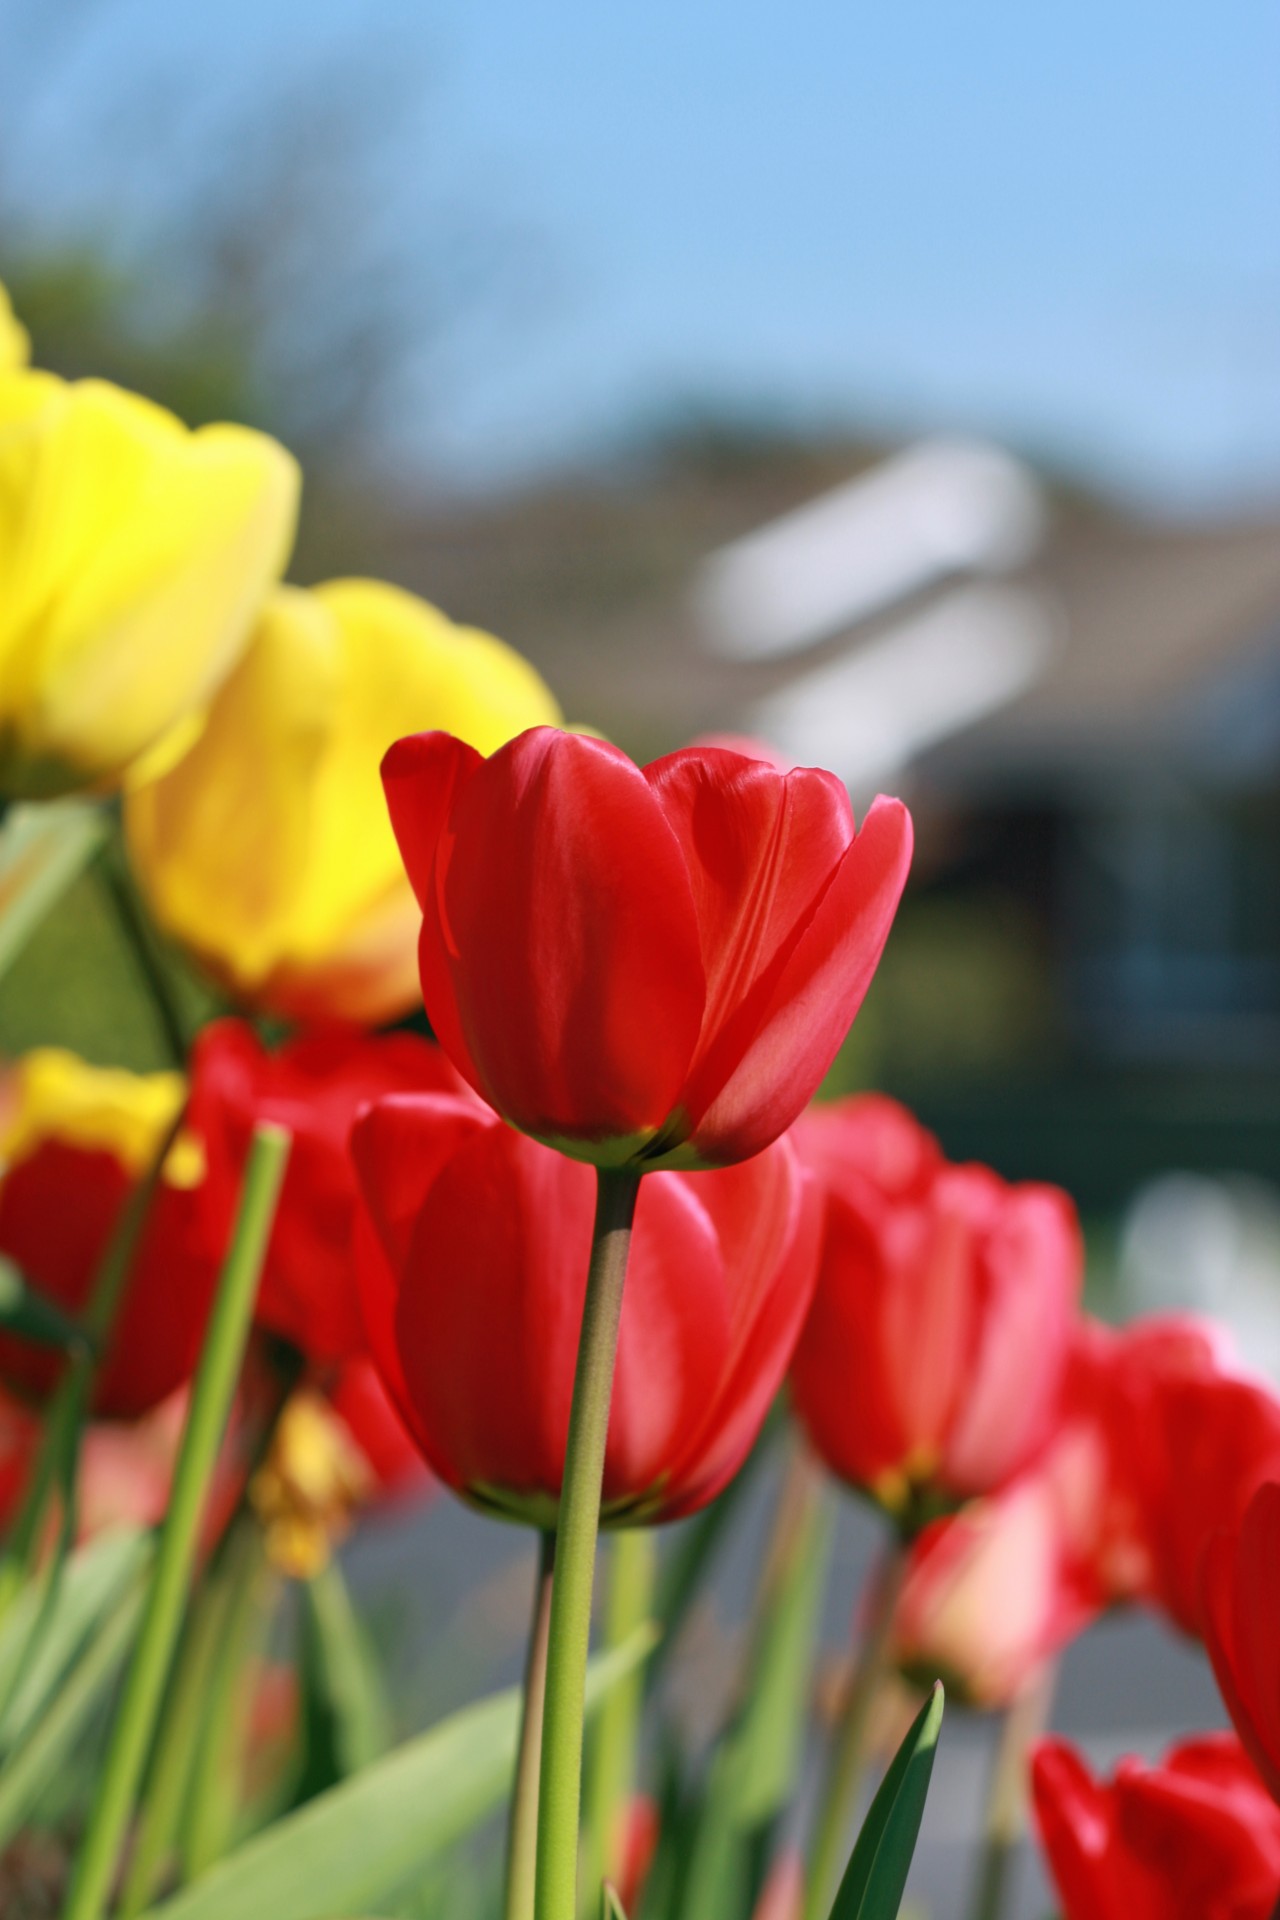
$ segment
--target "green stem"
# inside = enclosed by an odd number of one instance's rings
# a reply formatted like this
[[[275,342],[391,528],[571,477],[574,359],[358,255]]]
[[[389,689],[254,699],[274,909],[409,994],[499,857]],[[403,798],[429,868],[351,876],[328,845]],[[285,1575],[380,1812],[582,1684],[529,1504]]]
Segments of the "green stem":
[[[825,1920],[844,1866],[847,1840],[855,1799],[863,1775],[872,1709],[883,1678],[895,1609],[905,1574],[909,1548],[899,1540],[888,1547],[873,1579],[865,1633],[835,1732],[816,1827],[807,1882],[805,1920]]]
[[[205,1497],[225,1427],[249,1329],[259,1276],[289,1149],[289,1135],[279,1127],[260,1125],[255,1131],[231,1244],[221,1275],[195,1380],[169,1502],[137,1644],[113,1727],[64,1913],[64,1920],[101,1920],[150,1741],[184,1608]]]
[[[1006,1905],[1010,1870],[1025,1828],[1027,1767],[1030,1748],[1045,1731],[1056,1675],[1055,1665],[1051,1662],[1038,1678],[1017,1697],[1005,1712],[988,1794],[981,1857],[970,1910],[971,1920],[1000,1920]]]
[[[605,1879],[617,1880],[622,1826],[633,1785],[638,1726],[645,1689],[645,1675],[638,1670],[609,1691],[594,1720],[588,1751],[583,1889],[583,1909],[593,1920],[598,1908],[598,1889]],[[608,1598],[603,1637],[608,1648],[620,1646],[652,1617],[657,1564],[653,1532],[645,1527],[616,1532],[610,1542]]]
[[[555,1533],[543,1531],[540,1535],[533,1613],[526,1659],[517,1761],[508,1825],[503,1914],[505,1920],[533,1920],[535,1888],[540,1756],[542,1742],[552,1579],[555,1560]]]
[[[540,1775],[535,1911],[538,1920],[576,1920],[578,1839],[585,1683],[595,1558],[609,1412],[629,1243],[641,1176],[631,1169],[599,1169],[593,1240],[581,1326],[556,1535],[556,1558],[550,1612],[546,1693]]]

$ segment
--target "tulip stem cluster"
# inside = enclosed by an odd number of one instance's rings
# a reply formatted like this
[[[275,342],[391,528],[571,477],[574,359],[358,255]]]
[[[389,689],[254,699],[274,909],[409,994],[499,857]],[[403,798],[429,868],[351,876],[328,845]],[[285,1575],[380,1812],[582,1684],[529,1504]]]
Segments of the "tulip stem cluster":
[[[182,1620],[207,1490],[226,1423],[248,1333],[259,1279],[289,1151],[290,1136],[281,1128],[261,1124],[256,1130],[245,1174],[239,1215],[211,1314],[138,1639],[113,1729],[65,1911],[65,1920],[100,1920],[114,1875],[121,1842],[128,1824]]]
[[[554,1531],[540,1533],[532,1618],[523,1683],[522,1709],[515,1776],[509,1812],[503,1912],[505,1920],[532,1920],[534,1908],[540,1768],[551,1600],[556,1544]]]
[[[585,1687],[595,1560],[609,1414],[626,1270],[640,1175],[632,1169],[597,1170],[597,1201],[570,1416],[555,1545],[555,1562],[550,1609],[538,1816],[535,1912],[538,1920],[575,1920]]]
[[[847,1856],[847,1839],[854,1803],[865,1767],[872,1712],[886,1668],[886,1658],[897,1602],[907,1572],[910,1547],[896,1538],[887,1548],[872,1581],[863,1638],[834,1731],[832,1750],[816,1827],[808,1885],[806,1920],[824,1920]]]

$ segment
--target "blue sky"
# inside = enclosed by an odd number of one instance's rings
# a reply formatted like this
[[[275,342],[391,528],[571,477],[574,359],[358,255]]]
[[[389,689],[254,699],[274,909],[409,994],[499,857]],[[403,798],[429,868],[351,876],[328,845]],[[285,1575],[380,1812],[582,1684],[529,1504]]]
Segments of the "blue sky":
[[[1280,491],[1280,11],[1271,0],[1234,0],[1231,6],[1091,0],[1037,7],[1000,0],[703,5],[671,0],[437,0],[435,5],[379,0],[227,0],[214,12],[137,1],[101,7],[95,41],[44,118],[47,192],[74,199],[83,158],[64,137],[79,89],[98,88],[146,47],[166,49],[188,119],[255,87],[293,53],[296,40],[381,46],[422,93],[399,138],[396,218],[411,224],[442,189],[521,226],[547,265],[523,323],[478,342],[433,408],[433,443],[460,477],[500,477],[597,445],[621,424],[690,397],[896,430],[955,424],[1000,432],[1138,492],[1172,502]]]

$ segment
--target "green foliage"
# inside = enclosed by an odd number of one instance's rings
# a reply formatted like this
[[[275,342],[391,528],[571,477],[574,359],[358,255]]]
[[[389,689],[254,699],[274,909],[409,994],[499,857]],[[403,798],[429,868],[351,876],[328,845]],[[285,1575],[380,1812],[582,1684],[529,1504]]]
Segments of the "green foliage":
[[[831,1920],[897,1920],[924,1810],[944,1708],[944,1692],[940,1682],[935,1685],[894,1758],[870,1807],[832,1909]]]
[[[515,1752],[520,1697],[514,1688],[455,1715],[312,1800],[241,1847],[192,1886],[150,1911],[156,1920],[328,1920],[336,1913],[371,1913],[443,1851],[476,1826],[499,1803],[508,1786]],[[653,1635],[645,1630],[623,1647],[595,1662],[589,1674],[588,1700],[593,1703],[640,1664],[652,1649]]]
[[[339,1564],[334,1561],[302,1585],[300,1673],[304,1724],[304,1764],[296,1798],[300,1804],[379,1759],[392,1743],[392,1715],[373,1647],[354,1610]]]

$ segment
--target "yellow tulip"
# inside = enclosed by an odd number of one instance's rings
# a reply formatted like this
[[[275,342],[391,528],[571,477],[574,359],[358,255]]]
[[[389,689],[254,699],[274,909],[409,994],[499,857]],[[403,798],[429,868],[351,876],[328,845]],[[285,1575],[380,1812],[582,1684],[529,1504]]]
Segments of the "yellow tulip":
[[[294,459],[269,437],[227,424],[190,431],[162,408],[101,381],[68,383],[40,371],[0,379],[0,793],[37,797],[110,784],[144,757],[171,758],[198,732],[204,708],[238,658],[265,594],[282,572],[292,545],[299,481]]]
[[[110,1153],[135,1180],[147,1172],[186,1098],[186,1079],[176,1071],[137,1075],[122,1069],[97,1067],[60,1048],[36,1048],[0,1072],[0,1173],[26,1160],[51,1141],[89,1153]],[[202,1152],[194,1136],[179,1134],[166,1163],[166,1176],[179,1185],[196,1185],[203,1175]]]
[[[9,297],[5,288],[0,284],[0,375],[24,367],[29,359],[30,341],[27,332],[14,315]]]
[[[418,911],[388,821],[378,772],[381,755],[401,734],[446,729],[487,753],[529,726],[559,723],[558,706],[533,668],[503,642],[458,625],[408,592],[374,581],[338,580],[309,591],[281,587],[270,598],[245,654],[212,706],[201,739],[174,769],[126,796],[125,827],[134,870],[156,919],[244,1001],[292,1017],[332,1017],[373,1023],[399,1016],[416,1004]]]

